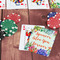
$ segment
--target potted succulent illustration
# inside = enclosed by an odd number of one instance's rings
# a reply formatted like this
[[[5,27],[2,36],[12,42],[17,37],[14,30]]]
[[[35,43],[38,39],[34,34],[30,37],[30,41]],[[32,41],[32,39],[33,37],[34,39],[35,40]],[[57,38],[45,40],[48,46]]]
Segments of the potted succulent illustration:
[[[51,4],[51,8],[57,8],[58,6],[57,7],[56,3],[52,2]]]

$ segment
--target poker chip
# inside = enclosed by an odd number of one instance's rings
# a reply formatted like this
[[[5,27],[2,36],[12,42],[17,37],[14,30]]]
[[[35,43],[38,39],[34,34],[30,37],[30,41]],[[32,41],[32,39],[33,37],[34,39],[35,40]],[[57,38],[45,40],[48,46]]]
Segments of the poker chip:
[[[0,24],[1,26],[1,22],[2,22],[0,19]]]
[[[48,19],[55,16],[57,13],[58,12],[50,12],[47,17]]]
[[[7,17],[6,17],[2,20],[6,20],[7,19],[15,21],[15,23],[17,23],[21,21],[21,19],[20,15],[19,15],[15,13],[10,13],[12,14],[7,15]]]
[[[2,22],[0,19],[0,24],[1,26],[1,22]]]
[[[12,20],[7,20],[9,19],[2,21],[1,26],[1,30],[4,31],[5,31],[6,35],[4,36],[12,36],[16,31],[17,33],[18,28],[14,21]]]
[[[57,13],[56,16],[52,17],[47,20],[47,23],[48,27],[55,29],[60,27],[60,13]]]
[[[5,36],[6,33],[5,32],[0,30],[0,40],[2,40]]]

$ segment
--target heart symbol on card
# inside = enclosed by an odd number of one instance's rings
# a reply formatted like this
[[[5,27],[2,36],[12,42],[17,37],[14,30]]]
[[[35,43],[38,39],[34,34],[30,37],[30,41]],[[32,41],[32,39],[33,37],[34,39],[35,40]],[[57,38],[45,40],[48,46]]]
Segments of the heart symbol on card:
[[[0,7],[1,9],[1,5]]]
[[[48,4],[46,4],[47,9],[48,8]]]
[[[0,3],[2,3],[1,0]]]
[[[23,26],[23,30],[25,30],[25,26]]]
[[[43,2],[42,5],[45,5]]]
[[[21,5],[24,5],[22,2]]]

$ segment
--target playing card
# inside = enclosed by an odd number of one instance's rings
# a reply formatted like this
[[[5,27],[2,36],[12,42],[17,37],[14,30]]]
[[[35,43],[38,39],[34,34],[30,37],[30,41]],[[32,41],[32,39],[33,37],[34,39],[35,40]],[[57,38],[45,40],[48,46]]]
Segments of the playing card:
[[[28,35],[27,37],[26,34],[27,30],[29,32],[33,29],[35,25],[27,25],[23,24],[21,28],[21,34],[20,39],[19,50],[22,50],[29,51],[24,49],[24,48],[27,42]],[[40,25],[38,26],[43,27],[45,26],[40,26]],[[37,25],[36,24],[36,26],[37,26]]]
[[[28,0],[28,5],[29,9],[49,9],[49,5],[48,0]]]
[[[27,0],[7,0],[7,9],[27,9]]]
[[[0,9],[5,9],[5,0],[0,0]]]

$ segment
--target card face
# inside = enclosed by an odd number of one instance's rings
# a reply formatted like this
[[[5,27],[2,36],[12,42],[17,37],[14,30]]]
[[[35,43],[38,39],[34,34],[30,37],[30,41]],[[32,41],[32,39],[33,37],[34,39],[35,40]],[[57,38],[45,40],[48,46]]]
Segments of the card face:
[[[21,34],[20,39],[19,50],[29,51],[27,50],[29,49],[25,50],[24,48],[27,42],[28,37],[27,34],[27,30],[29,32],[33,29],[35,25],[29,25],[23,24],[21,28]],[[46,27],[42,26],[38,25],[39,26],[44,28]],[[36,25],[36,26],[37,26],[37,25]]]
[[[5,0],[0,0],[0,9],[5,9]]]
[[[29,32],[30,35],[28,37],[28,41],[25,46],[26,51],[28,48],[28,50],[37,54],[44,55],[42,56],[47,56],[48,57],[50,53],[54,42],[57,34],[57,32],[55,31],[44,28],[36,26],[35,25],[34,30],[31,31],[31,35]]]
[[[50,0],[50,4],[51,8],[60,8],[60,0]]]
[[[29,9],[49,9],[49,5],[48,0],[28,0],[28,3]]]
[[[7,0],[7,9],[27,9],[27,0]]]

